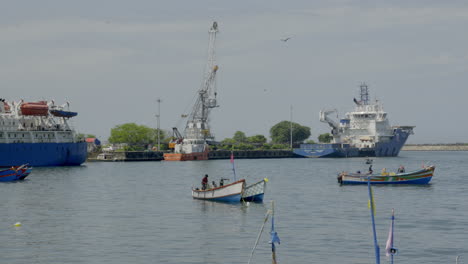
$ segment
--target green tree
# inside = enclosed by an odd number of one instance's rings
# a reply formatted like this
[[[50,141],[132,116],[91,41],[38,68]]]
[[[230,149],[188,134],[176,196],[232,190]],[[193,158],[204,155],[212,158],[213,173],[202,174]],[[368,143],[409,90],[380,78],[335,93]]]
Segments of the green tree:
[[[83,140],[86,138],[96,138],[96,136],[92,134],[88,134],[78,133],[77,135],[76,133],[76,138]]]
[[[253,150],[255,147],[252,145],[251,144],[239,143],[240,144],[233,145],[232,148],[234,150]]]
[[[164,131],[150,128],[146,126],[142,125],[138,125],[134,123],[125,123],[127,124],[118,125],[111,129],[111,135],[108,139],[110,143],[126,143],[130,145],[145,145],[150,144],[157,143],[157,136],[159,132],[161,143],[164,139],[165,135]]]
[[[238,143],[242,143],[246,142],[247,138],[244,132],[240,131],[236,131],[233,137],[234,140]]]
[[[285,144],[290,143],[291,122],[287,121],[282,121],[274,125],[270,130],[270,136],[273,143],[280,143]],[[302,142],[306,139],[310,137],[311,133],[309,127],[305,126],[301,126],[300,124],[292,122],[292,139],[293,143]]]
[[[263,144],[267,142],[267,140],[265,136],[258,134],[259,135],[255,135],[247,138],[247,142],[249,143],[258,144]]]
[[[318,138],[319,142],[324,143],[330,143],[332,141],[333,137],[330,133],[325,133],[318,136]]]
[[[307,144],[315,144],[317,143],[313,140],[308,140],[304,142]]]

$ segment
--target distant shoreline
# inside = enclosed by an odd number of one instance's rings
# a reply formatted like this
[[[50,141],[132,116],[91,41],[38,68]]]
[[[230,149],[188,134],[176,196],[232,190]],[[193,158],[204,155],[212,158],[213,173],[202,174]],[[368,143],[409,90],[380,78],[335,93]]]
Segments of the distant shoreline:
[[[468,144],[407,144],[403,146],[402,151],[468,151]]]

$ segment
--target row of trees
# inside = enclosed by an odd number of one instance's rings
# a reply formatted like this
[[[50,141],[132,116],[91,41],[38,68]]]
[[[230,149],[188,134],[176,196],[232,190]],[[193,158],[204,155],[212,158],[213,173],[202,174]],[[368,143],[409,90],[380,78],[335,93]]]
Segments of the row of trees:
[[[236,131],[233,137],[222,140],[217,147],[220,149],[237,149],[241,150],[254,149],[286,149],[290,147],[291,142],[295,145],[305,142],[308,143],[316,143],[312,140],[304,141],[309,138],[311,134],[311,130],[308,126],[303,126],[297,123],[286,121],[282,121],[270,128],[270,134],[271,142],[269,142],[265,136],[260,134],[248,136],[242,131]],[[157,144],[158,133],[161,145],[159,149],[167,149],[167,144],[171,139],[168,134],[164,131],[133,123],[126,123],[115,127],[111,129],[111,135],[108,141],[113,144],[126,143],[126,150],[141,150],[146,149],[150,146]],[[331,141],[332,137],[328,132],[318,137],[319,142],[327,143]]]

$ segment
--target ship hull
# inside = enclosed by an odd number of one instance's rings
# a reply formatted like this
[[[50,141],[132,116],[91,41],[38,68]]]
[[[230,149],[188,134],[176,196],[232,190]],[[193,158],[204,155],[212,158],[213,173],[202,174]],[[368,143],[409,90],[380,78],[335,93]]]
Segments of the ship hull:
[[[164,160],[167,161],[185,161],[204,160],[208,160],[208,152],[194,152],[192,153],[165,153],[164,156]]]
[[[0,144],[0,166],[18,166],[24,164],[37,167],[40,166],[78,166],[85,162],[87,157],[87,146],[86,142],[78,142],[76,143],[4,143]]]
[[[375,144],[375,147],[371,148],[357,148],[347,144],[302,144],[300,148],[293,150],[294,154],[302,157],[311,158],[335,158],[358,157],[393,157],[398,156],[401,149],[404,145],[410,133],[397,128],[394,132],[394,136],[387,142],[379,142]]]

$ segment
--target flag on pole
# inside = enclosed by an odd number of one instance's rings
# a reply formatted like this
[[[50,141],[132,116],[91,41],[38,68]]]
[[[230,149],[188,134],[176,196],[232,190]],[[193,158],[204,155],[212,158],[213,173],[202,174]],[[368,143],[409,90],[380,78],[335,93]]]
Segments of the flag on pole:
[[[236,175],[234,161],[234,156],[232,150],[231,152],[230,161],[232,165],[232,168],[234,177],[234,181],[238,181],[236,179]]]
[[[272,200],[272,207],[271,226],[271,230],[270,232],[271,238],[270,242],[272,246],[272,264],[277,264],[276,255],[276,250],[275,243],[281,244],[280,243],[280,239],[274,227],[274,204]]]
[[[393,232],[394,224],[394,209],[392,209],[392,213],[391,224],[389,229],[388,238],[386,244],[386,257],[396,254],[396,250],[397,251],[393,246],[394,239],[393,236],[394,230]]]

